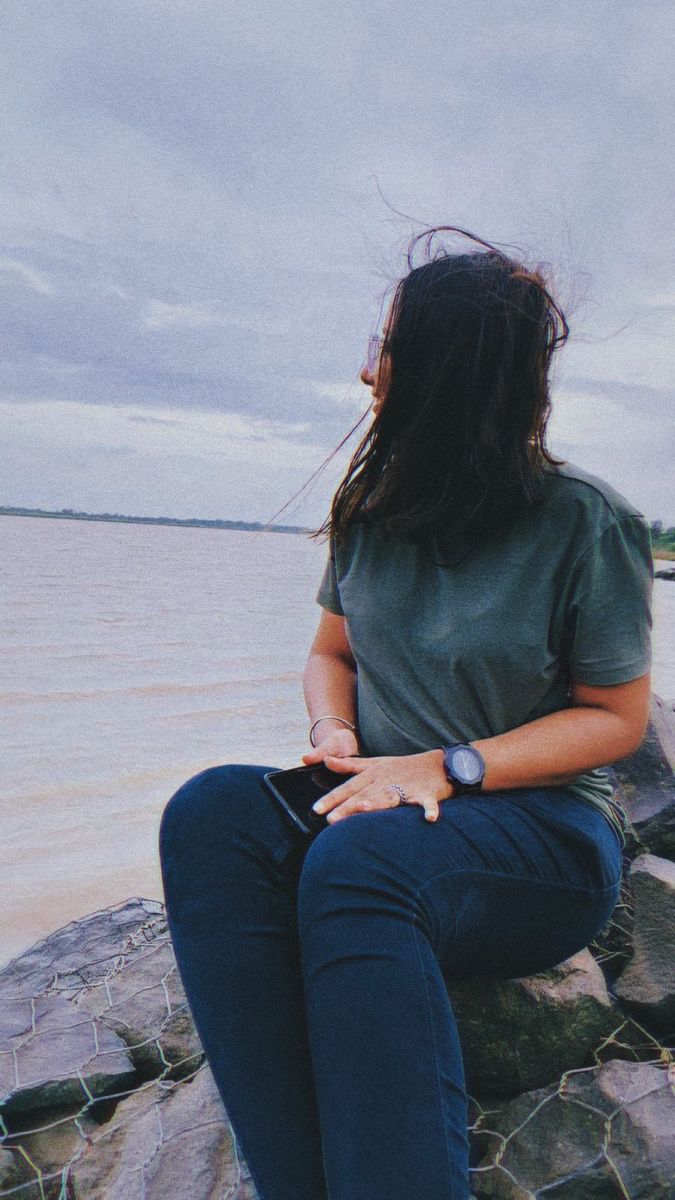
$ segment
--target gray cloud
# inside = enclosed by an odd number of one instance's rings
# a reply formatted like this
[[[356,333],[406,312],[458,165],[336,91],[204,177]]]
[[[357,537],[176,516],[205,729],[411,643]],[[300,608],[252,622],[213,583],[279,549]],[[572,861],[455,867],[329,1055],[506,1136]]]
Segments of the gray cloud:
[[[508,6],[432,0],[420,10],[383,0],[332,6],[299,0],[281,9],[265,0],[234,6],[213,0],[104,0],[97,5],[7,2],[1,83],[6,167],[0,180],[0,298],[3,332],[0,356],[0,407],[66,403],[83,406],[82,437],[86,440],[86,407],[109,408],[111,425],[140,438],[144,423],[197,421],[198,413],[221,413],[267,423],[264,435],[326,454],[353,422],[368,397],[354,389],[366,339],[377,320],[381,294],[403,266],[401,254],[414,223],[394,215],[379,194],[419,222],[455,222],[493,240],[520,245],[529,261],[547,261],[574,331],[558,369],[562,443],[657,516],[675,518],[644,447],[639,425],[663,413],[674,363],[670,327],[674,288],[663,247],[672,243],[672,169],[666,133],[673,12],[666,4],[617,5],[573,0],[563,11],[518,0]],[[134,478],[98,470],[101,508],[153,510],[161,445],[138,441]],[[624,437],[642,448],[630,458],[614,444],[598,445],[581,422],[576,437],[564,422],[565,394],[586,394],[600,412],[625,413]],[[60,505],[79,504],[76,473],[65,469],[61,450],[43,440],[31,448],[33,474]],[[239,495],[260,512],[260,478],[241,461]],[[182,470],[194,472],[189,503],[200,505],[199,436]],[[294,491],[299,471],[281,463],[275,487]],[[204,513],[214,515],[217,488],[203,486]],[[582,404],[567,407],[581,421]]]

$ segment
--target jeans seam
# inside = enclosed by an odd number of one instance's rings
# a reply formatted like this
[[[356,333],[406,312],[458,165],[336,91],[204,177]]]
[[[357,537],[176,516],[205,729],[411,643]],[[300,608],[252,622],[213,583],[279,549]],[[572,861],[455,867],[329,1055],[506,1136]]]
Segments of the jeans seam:
[[[309,838],[306,846],[302,843],[298,843],[285,839],[282,843],[277,843],[274,848],[270,847],[271,856],[275,866],[282,868],[289,857],[295,853],[302,854],[305,850],[309,848]]]
[[[471,875],[490,878],[501,878],[529,884],[543,884],[549,887],[596,897],[604,895],[614,891],[620,886],[621,877],[614,883],[603,888],[582,887],[540,877],[508,872],[487,870],[478,868],[457,868],[448,867],[429,878],[414,890],[418,896],[437,880],[449,874],[454,875]]]
[[[442,1096],[439,1067],[439,1055],[433,1020],[432,1011],[424,965],[420,951],[418,937],[418,931],[415,924],[411,922],[410,927],[413,935],[413,939],[424,991],[425,1003],[427,1014],[427,1021],[433,1053],[433,1059],[441,1129],[445,1132],[444,1141],[448,1167],[448,1180],[450,1188],[450,1200],[455,1200],[455,1189],[453,1177],[454,1170],[447,1140],[446,1124],[443,1111]]]

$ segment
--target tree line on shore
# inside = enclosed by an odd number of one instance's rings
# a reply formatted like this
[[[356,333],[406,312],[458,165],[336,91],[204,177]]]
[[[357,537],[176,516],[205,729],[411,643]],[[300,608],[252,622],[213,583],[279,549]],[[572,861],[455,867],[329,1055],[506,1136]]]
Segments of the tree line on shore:
[[[52,517],[66,519],[93,520],[132,523],[190,526],[227,529],[258,531],[264,529],[271,531],[301,533],[309,532],[305,527],[282,525],[266,525],[262,523],[219,519],[158,517],[138,516],[115,513],[92,513],[65,508],[57,511],[13,506],[0,506],[0,515],[10,515]],[[665,527],[662,520],[653,520],[649,525],[654,553],[658,557],[675,558],[675,526]]]
[[[665,527],[661,520],[656,520],[650,523],[650,528],[653,550],[657,557],[660,553],[668,557],[675,557],[675,526]]]
[[[301,533],[309,532],[305,527],[286,525],[264,524],[260,522],[251,522],[220,519],[135,516],[116,513],[92,513],[65,508],[57,511],[13,506],[0,506],[0,515],[8,515],[96,521],[213,528],[231,530]]]

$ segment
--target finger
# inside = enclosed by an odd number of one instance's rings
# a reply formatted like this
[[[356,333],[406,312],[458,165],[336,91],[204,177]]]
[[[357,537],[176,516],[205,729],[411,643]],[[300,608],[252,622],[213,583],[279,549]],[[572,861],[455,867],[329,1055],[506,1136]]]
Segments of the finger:
[[[313,811],[322,814],[330,811],[366,788],[366,784],[357,776],[332,789],[319,799],[312,807]],[[325,764],[328,765],[328,759]]]
[[[327,821],[332,824],[347,816],[354,815],[360,812],[370,812],[387,809],[395,806],[399,803],[398,799],[394,800],[389,797],[383,797],[380,788],[369,787],[363,789],[357,794],[349,798],[328,813]]]
[[[436,821],[440,814],[440,810],[439,803],[434,799],[426,799],[421,802],[423,806],[426,820],[432,822]]]
[[[433,797],[421,795],[421,796],[408,796],[405,803],[409,806],[416,805],[423,808],[425,819],[431,822],[437,820],[440,814],[440,809],[439,804]]]
[[[324,761],[324,754],[319,747],[318,747],[302,755],[302,761],[309,766]]]
[[[336,772],[354,774],[362,772],[376,760],[365,757],[338,757],[334,755],[326,755],[324,760],[327,767]]]

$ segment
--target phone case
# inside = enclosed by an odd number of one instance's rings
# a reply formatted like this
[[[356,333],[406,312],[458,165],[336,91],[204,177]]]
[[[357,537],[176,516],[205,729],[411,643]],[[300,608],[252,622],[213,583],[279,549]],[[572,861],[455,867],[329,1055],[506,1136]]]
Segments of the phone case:
[[[321,775],[334,777],[334,787],[352,777],[342,776],[329,772],[323,767],[305,766],[286,770],[273,771],[263,775],[264,782],[270,792],[281,806],[296,828],[308,837],[316,836],[327,824],[326,815],[314,813],[310,804],[331,789],[317,785],[315,793],[306,805],[298,802],[294,804],[290,798],[283,794],[281,787],[283,781],[279,779],[279,787],[275,781],[276,777],[287,777],[293,774],[306,776]]]

